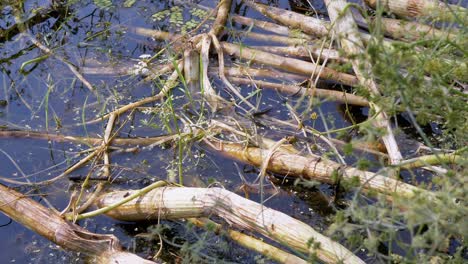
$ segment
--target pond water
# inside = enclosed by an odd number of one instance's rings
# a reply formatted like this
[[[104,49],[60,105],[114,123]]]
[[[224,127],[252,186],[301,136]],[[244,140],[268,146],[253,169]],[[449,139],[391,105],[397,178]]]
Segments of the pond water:
[[[84,1],[73,1],[52,11],[49,1],[32,0],[19,4],[1,2],[0,34],[0,130],[31,131],[54,134],[97,137],[102,137],[107,122],[84,124],[115,108],[156,93],[161,85],[157,82],[144,82],[141,76],[121,74],[123,70],[134,68],[145,54],[152,55],[167,46],[166,42],[134,34],[127,28],[140,27],[177,32],[186,24],[170,14],[158,20],[152,16],[166,9],[176,14],[175,6],[181,7],[182,19],[186,21],[196,17],[190,12],[193,6],[179,4],[175,1],[108,1],[104,0]],[[89,148],[85,144],[19,137],[0,137],[0,176],[9,179],[36,182],[55,177],[80,159],[79,153]],[[140,188],[158,180],[172,179],[178,173],[180,157],[177,147],[156,147],[150,150],[141,149],[137,152],[111,154],[113,188]],[[252,182],[260,172],[257,168],[230,160],[212,152],[204,144],[193,142],[184,145],[183,166],[184,183],[188,186],[205,186],[215,181],[230,190],[238,190],[242,183],[240,175]],[[0,214],[0,263],[80,263],[84,260],[77,254],[64,252],[53,244]],[[290,184],[281,187],[280,192],[264,204],[286,213],[312,226],[317,230],[326,230],[334,209],[320,197],[334,195],[334,187],[324,184],[313,187],[295,187]],[[312,108],[297,99],[266,90],[249,100],[270,116],[288,120],[291,116],[285,103],[298,106],[298,111],[307,110],[320,117],[305,120],[305,124],[320,131],[352,125],[342,105],[332,102],[325,102]],[[154,223],[124,223],[102,216],[77,222],[91,232],[115,234],[128,250],[148,258],[158,250],[157,239],[134,238],[136,234],[151,233]],[[89,164],[50,185],[28,188],[0,181],[28,195],[45,206],[52,205],[60,212],[68,204],[70,192],[79,188],[88,172],[96,174],[100,171]],[[153,103],[154,109],[134,111],[128,120],[122,117],[117,123],[118,137],[129,138],[164,135],[168,133],[159,111],[167,111],[158,103]],[[209,260],[244,263],[259,261],[263,258],[231,242],[226,238],[212,234],[207,236],[202,254]],[[202,231],[188,229],[185,223],[163,221],[170,229],[163,232],[172,243],[197,242]],[[273,126],[265,120],[259,119],[257,129],[263,134],[277,139],[286,134],[298,134],[291,128],[289,132]],[[247,38],[231,31],[221,39],[231,42],[241,42],[245,45],[267,45],[271,43]],[[238,1],[233,1],[232,12],[253,18],[266,19]],[[174,109],[181,110],[187,102],[183,88],[174,90]],[[78,67],[87,81],[96,89],[93,93],[68,69],[70,63]],[[177,246],[168,246],[161,258],[171,263],[180,252]],[[279,7],[300,10],[299,1],[276,0],[271,2]],[[28,34],[20,29],[9,30],[15,26],[15,16],[27,22]],[[34,45],[30,39],[35,39],[53,51],[54,56],[48,56]],[[266,33],[255,28],[250,28],[229,22],[230,29]],[[366,109],[356,108],[350,110],[354,119],[365,118]],[[323,1],[310,1],[319,13],[324,13]],[[205,7],[215,7],[218,1],[195,1]],[[249,198],[260,202],[259,192],[252,191]],[[254,90],[244,85],[241,90],[244,97]],[[399,139],[412,142],[411,136],[402,134]],[[167,63],[167,56],[155,64]],[[249,64],[232,60],[232,64]],[[272,190],[271,186],[266,186],[267,194]],[[349,162],[353,162],[356,158],[351,156]],[[213,80],[216,88],[218,80]]]

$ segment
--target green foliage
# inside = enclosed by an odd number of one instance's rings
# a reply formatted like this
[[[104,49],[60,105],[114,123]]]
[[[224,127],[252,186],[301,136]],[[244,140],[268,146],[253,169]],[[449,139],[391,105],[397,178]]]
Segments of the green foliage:
[[[445,175],[434,174],[428,181],[418,186],[434,190],[435,197],[427,197],[422,194],[418,194],[410,199],[394,196],[392,201],[375,193],[365,193],[357,192],[347,208],[335,214],[333,223],[327,232],[337,239],[345,239],[350,247],[363,249],[378,262],[397,263],[464,263],[466,255],[468,227],[465,220],[468,213],[466,199],[466,177],[468,173],[466,161],[461,161],[449,168]],[[395,42],[391,47],[384,45],[382,37],[375,28],[375,40],[368,45],[365,53],[360,58],[372,62],[373,75],[378,83],[383,96],[378,98],[372,97],[364,87],[357,90],[359,94],[368,98],[381,107],[390,115],[401,115],[409,121],[425,145],[456,149],[465,146],[468,141],[468,97],[459,84],[467,81],[466,49],[452,43],[462,43],[468,37],[466,31],[459,31],[457,39],[452,42],[446,40],[422,41],[410,43]],[[360,132],[368,140],[374,140],[386,132],[377,130],[370,121],[359,126]],[[425,134],[421,127],[428,124],[442,128],[440,135]],[[367,171],[372,164],[367,158],[359,158],[354,166]],[[354,181],[341,182],[346,189],[360,190]],[[343,151],[348,155],[352,153],[352,144],[346,144]],[[412,175],[412,184],[417,184],[419,177]]]
[[[453,144],[455,148],[461,147],[468,138],[466,132],[468,128],[467,115],[468,108],[467,95],[460,92],[460,88],[457,88],[457,82],[466,81],[466,72],[468,72],[465,53],[459,50],[453,50],[447,42],[440,41],[438,46],[432,47],[416,47],[412,44],[396,44],[391,48],[386,47],[380,42],[370,43],[367,54],[373,63],[374,74],[380,84],[379,86],[385,97],[381,99],[376,98],[377,102],[388,113],[394,113],[398,110],[395,106],[400,103],[401,108],[414,114],[417,122],[422,125],[436,121],[440,123],[445,134],[451,134],[455,136]],[[461,35],[466,37],[466,33],[459,33]],[[425,49],[424,53],[420,49]]]
[[[129,8],[133,6],[135,4],[136,0],[126,0],[123,5],[124,7]]]
[[[180,31],[183,34],[187,33],[197,27],[201,21],[205,19],[209,15],[208,11],[198,8],[194,8],[190,9],[188,13],[191,17],[191,19],[187,18],[186,10],[178,6],[174,6],[169,9],[162,10],[152,15],[152,19],[156,22],[160,22],[167,21],[172,29],[176,31]],[[183,14],[185,10],[185,15]],[[207,26],[205,24],[205,29]]]
[[[93,3],[98,7],[102,9],[106,9],[105,10],[110,8],[113,7],[113,4],[111,0],[93,0]]]

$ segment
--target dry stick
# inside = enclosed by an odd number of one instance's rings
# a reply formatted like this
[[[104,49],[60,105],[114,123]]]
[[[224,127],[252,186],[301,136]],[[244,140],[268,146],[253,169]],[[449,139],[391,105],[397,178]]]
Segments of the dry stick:
[[[320,37],[325,37],[329,35],[329,30],[331,27],[330,22],[319,19],[313,17],[307,16],[294,12],[278,8],[256,3],[251,0],[245,0],[244,2],[259,12],[268,17],[283,24],[291,27],[300,29],[306,33]],[[361,38],[365,43],[369,43],[373,38],[372,36],[366,33],[358,33]],[[394,49],[391,41],[385,39],[380,43],[390,50]],[[457,62],[452,59],[443,59],[448,63],[454,65],[458,65]],[[420,49],[420,52],[424,52],[424,49]]]
[[[140,106],[159,100],[165,97],[170,90],[175,87],[178,77],[178,72],[176,69],[167,80],[159,93],[153,96],[145,98],[139,101],[126,105],[115,110],[99,118],[87,122],[84,124],[94,124],[109,118],[113,114],[118,116],[128,111]],[[180,61],[177,66],[181,72],[183,69],[183,63]]]
[[[103,170],[103,174],[108,180],[110,177],[110,161],[109,154],[107,150],[108,147],[112,139],[111,136],[112,131],[117,115],[113,113],[111,113],[105,130],[104,137],[101,146],[102,150],[103,148],[104,155],[103,160],[104,166]]]
[[[284,251],[276,247],[266,243],[261,240],[230,228],[226,228],[228,229],[224,231],[222,225],[208,219],[204,218],[189,218],[188,221],[200,227],[205,228],[208,226],[215,228],[215,233],[219,234],[221,233],[228,236],[231,239],[240,245],[254,251],[258,252],[266,257],[279,263],[292,264],[306,264],[306,261],[290,253]]]
[[[246,100],[238,90],[238,89],[233,86],[225,76],[224,73],[224,57],[222,49],[218,40],[216,36],[212,34],[210,34],[212,38],[213,43],[218,54],[218,62],[219,76],[220,78],[223,82],[229,89],[232,92],[246,104],[251,108],[255,110],[255,106],[250,103],[250,102]]]
[[[273,23],[265,21],[258,20],[247,17],[242,16],[233,14],[229,14],[231,20],[240,24],[249,26],[253,26],[279,35],[286,36],[297,39],[308,40],[312,40],[311,36],[305,34],[301,32],[292,31],[287,27]],[[213,9],[197,4],[189,4],[208,11]],[[185,2],[180,4],[186,4]],[[175,1],[178,2],[183,2],[181,1]]]
[[[217,128],[219,129],[215,132],[227,131],[234,134],[239,135],[248,139],[246,142],[250,141],[254,141],[257,144],[262,148],[272,148],[272,147],[276,142],[272,140],[262,137],[257,136],[253,136],[247,133],[243,132],[240,131],[225,123],[212,119],[210,122],[210,127],[213,129]],[[283,151],[290,153],[297,154],[300,152],[290,144],[283,144],[278,147]],[[210,143],[210,141],[208,140],[204,140],[205,143]]]
[[[258,20],[251,18],[243,16],[232,14],[228,14],[232,21],[236,22],[243,25],[252,26],[280,35],[300,39],[308,40],[312,40],[311,36],[303,33],[291,30],[287,27],[266,21]],[[197,4],[189,3],[182,1],[175,1],[181,4],[188,4],[195,7],[208,11],[214,10],[208,7]]]
[[[345,263],[365,263],[351,252],[338,243],[319,233],[309,226],[283,213],[276,211],[244,198],[227,190],[219,188],[186,188],[168,187],[166,188],[157,188],[106,213],[109,216],[120,220],[133,221],[153,219],[172,219],[205,217],[216,215],[224,219],[230,224],[240,229],[254,231],[295,249],[315,255],[326,263],[336,263],[341,261]],[[97,202],[97,206],[101,208],[112,205],[128,196],[138,192],[129,190],[109,193],[101,196]],[[320,246],[316,248],[310,244],[311,240]],[[262,215],[264,219],[264,224],[261,219]]]
[[[274,83],[259,80],[255,80],[243,78],[231,77],[231,81],[238,84],[255,84],[259,88],[264,88],[273,89],[278,91],[284,93],[292,95],[307,95],[312,97],[316,97],[333,100],[338,102],[343,103],[360,106],[369,106],[369,102],[363,97],[348,93],[338,91],[315,88],[316,87],[307,88],[295,85],[290,85]]]
[[[388,155],[382,152],[381,151],[378,144],[376,146],[375,142],[370,143],[362,142],[353,142],[353,148],[371,154],[384,158],[388,158]],[[329,145],[333,150],[335,144],[339,145],[342,149],[348,143],[334,138],[329,138],[325,137],[317,130],[306,127],[304,127],[304,130],[320,139]],[[270,117],[267,117],[266,119],[281,125],[286,126],[294,128],[298,126],[289,122]],[[335,153],[337,151],[334,149]],[[332,143],[327,142],[331,141]]]
[[[445,21],[454,21],[457,17],[466,21],[466,15],[468,11],[467,9],[460,6],[447,4],[437,0],[364,0],[372,8],[376,9],[378,5],[382,6],[384,10],[389,11],[399,16],[406,17],[425,17],[436,18]]]
[[[19,193],[0,184],[0,210],[15,221],[21,224],[35,232],[65,249],[70,250],[84,254],[92,258],[90,262],[101,263],[155,263],[150,261],[143,259],[136,255],[123,251],[117,238],[112,235],[106,235],[91,233],[79,226],[65,221],[55,210],[46,208],[35,201]]]
[[[346,1],[340,0],[326,0],[327,9],[330,17],[334,25],[333,29],[336,33],[346,54],[350,57],[355,57],[351,62],[355,73],[361,85],[367,89],[373,96],[380,97],[381,95],[377,85],[372,76],[372,67],[369,61],[359,59],[356,55],[361,54],[365,54],[364,47],[362,42],[356,25],[349,9],[345,10],[347,5]],[[390,164],[397,164],[403,159],[394,136],[388,117],[379,106],[372,103],[369,106],[377,113],[379,113],[375,120],[375,127],[386,129],[386,134],[382,138],[390,158]]]
[[[265,64],[282,69],[286,71],[303,74],[315,77],[318,75],[315,71],[318,65],[316,64],[296,59],[283,57],[266,52],[244,47],[238,45],[225,42],[222,42],[221,45],[224,51],[229,54],[243,59]],[[358,84],[358,80],[355,76],[348,74],[339,72],[330,68],[324,67],[319,73],[320,78],[331,80],[351,86],[354,86]]]

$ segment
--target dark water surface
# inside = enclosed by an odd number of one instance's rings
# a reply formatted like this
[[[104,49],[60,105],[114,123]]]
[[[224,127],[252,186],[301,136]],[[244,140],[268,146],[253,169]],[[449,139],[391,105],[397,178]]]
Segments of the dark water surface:
[[[98,98],[83,85],[59,58],[52,57],[25,64],[21,72],[22,64],[45,55],[24,35],[14,31],[0,37],[0,129],[48,132],[52,134],[102,136],[106,122],[83,126],[83,120],[90,120],[114,108],[155,93],[158,88],[155,84],[142,82],[140,77],[119,74],[118,70],[136,65],[140,55],[155,54],[165,43],[129,33],[124,26],[142,27],[172,31],[178,30],[170,21],[154,21],[151,16],[160,11],[172,8],[176,5],[173,1],[136,1],[130,8],[124,7],[124,1],[115,1],[109,8],[103,8],[106,1],[82,1],[29,20],[29,29],[32,36],[51,49],[60,57],[85,70],[83,75],[98,91]],[[86,149],[87,145],[65,142],[10,137],[0,139],[0,176],[21,181],[39,181],[56,176],[78,160],[77,153]],[[80,263],[84,260],[77,254],[64,252],[55,245],[0,214],[0,263]],[[177,172],[178,149],[155,148],[137,153],[111,154],[115,186],[121,188],[139,188],[161,179],[166,179]],[[240,172],[251,182],[257,177],[258,170],[250,166],[234,162],[207,151],[205,146],[198,144],[189,144],[184,151],[185,155],[183,160],[185,184],[189,186],[206,185],[215,180],[231,190],[235,190],[241,185]],[[316,188],[293,188],[287,186],[265,204],[286,213],[309,224],[319,231],[329,226],[332,209],[317,197],[333,193],[333,188],[327,185],[321,185]],[[136,234],[147,232],[152,223],[139,224],[118,222],[102,216],[78,222],[91,232],[115,234],[126,248],[147,258],[158,250],[157,239],[150,242],[141,238],[133,238]],[[81,181],[72,181],[66,177],[52,185],[33,189],[21,187],[16,190],[27,194],[45,206],[50,202],[59,212],[67,205],[70,192],[81,185]],[[245,263],[255,262],[259,257],[254,253],[235,245],[227,239],[214,235],[207,237],[206,248],[202,253],[221,261]],[[139,137],[163,135],[167,133],[155,115],[136,112],[130,122],[124,124],[122,119],[120,123],[119,137]],[[332,102],[325,102],[312,111],[325,113],[327,128],[347,127],[351,122],[344,118],[342,107]],[[286,98],[271,91],[264,91],[261,96],[261,109],[271,109],[268,114],[283,119],[289,119],[284,102]],[[199,234],[187,229],[183,223],[162,221],[172,228],[165,233],[169,239],[179,237],[197,242]],[[15,24],[13,7],[1,1],[0,27],[3,32]],[[24,1],[23,14],[29,14],[38,7],[49,7],[49,1]],[[234,1],[233,12],[255,18],[262,18],[259,14],[248,9],[238,1]],[[268,44],[230,34],[224,37],[233,42],[241,40],[246,44]],[[179,251],[174,247],[170,247],[161,258],[171,262]],[[326,130],[321,118],[305,121],[319,131]],[[74,179],[86,176],[90,169],[88,165],[70,174]],[[175,105],[180,108],[184,102],[184,93],[176,89],[175,96]],[[258,128],[267,135],[278,138],[278,131],[268,126]],[[278,6],[291,9],[290,0],[272,1]],[[320,13],[325,8],[321,1],[310,1]],[[217,1],[199,1],[199,5],[214,7]],[[190,19],[189,7],[183,10],[184,19]],[[103,67],[115,71],[110,74],[103,74]],[[355,109],[356,115],[366,113],[365,109]],[[250,198],[259,201],[259,195],[253,192]],[[233,28],[240,30],[248,30],[234,23]],[[247,94],[251,88],[244,87],[243,93]],[[226,244],[226,248],[219,248],[219,244]],[[306,109],[305,103],[299,109]],[[256,33],[262,30],[252,29]]]

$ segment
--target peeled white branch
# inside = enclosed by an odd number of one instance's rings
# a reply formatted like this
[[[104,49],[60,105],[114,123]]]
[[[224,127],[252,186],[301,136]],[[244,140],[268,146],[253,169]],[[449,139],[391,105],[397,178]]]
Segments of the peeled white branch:
[[[282,69],[286,71],[314,76],[318,75],[323,79],[331,80],[351,86],[354,86],[358,84],[358,79],[354,76],[350,74],[339,72],[330,68],[326,67],[321,68],[321,65],[316,64],[297,59],[283,57],[278,55],[237,45],[225,42],[222,42],[221,45],[224,51],[229,54],[243,59],[265,64]]]
[[[316,180],[325,183],[334,184],[338,182],[339,178],[350,180],[356,179],[365,190],[384,194],[389,196],[396,195],[407,197],[412,197],[418,193],[423,193],[427,197],[433,197],[432,193],[428,191],[395,179],[390,178],[373,172],[364,171],[351,167],[343,166],[336,162],[319,157],[315,155],[304,156],[279,150],[272,155],[268,164],[267,170],[276,173],[293,177],[300,177],[306,179]],[[215,149],[225,155],[240,161],[245,162],[260,167],[268,155],[268,150],[255,147],[246,147],[241,144],[235,143],[216,143],[211,144],[219,149]]]
[[[380,18],[380,22],[383,30],[385,34],[395,39],[398,39],[411,41],[426,40],[441,39],[456,40],[456,29],[451,29],[452,33],[448,30],[440,30],[434,27],[427,25],[415,22],[401,20],[389,18]]]
[[[361,85],[367,89],[371,94],[378,97],[381,96],[379,89],[372,76],[372,67],[369,61],[359,59],[358,54],[365,54],[364,46],[356,24],[349,9],[346,9],[348,3],[343,0],[325,0],[330,18],[334,26],[333,29],[340,40],[341,45],[348,57],[355,57],[351,62],[355,73]],[[395,138],[387,115],[383,112],[380,107],[371,103],[371,107],[375,112],[379,113],[374,123],[377,128],[381,128],[386,130],[386,134],[382,138],[390,158],[391,164],[397,164],[402,160],[402,156]]]
[[[321,48],[314,45],[304,45],[300,46],[286,46],[288,47],[280,46],[250,46],[252,48],[264,51],[281,55],[291,56],[295,56],[303,58],[308,58],[312,57],[317,59],[318,58],[322,60],[322,61],[326,59],[336,61],[343,63],[347,62],[347,59],[342,56],[337,50]]]
[[[250,7],[261,13],[266,16],[284,25],[286,25],[292,28],[300,29],[302,31],[308,34],[320,37],[327,36],[329,33],[327,22],[313,17],[307,16],[294,12],[270,6],[258,3],[251,0],[245,0],[244,2]]]
[[[250,18],[237,15],[232,15],[232,20],[237,23],[249,26],[254,26],[262,29],[279,35],[309,40],[313,39],[310,36],[305,34],[301,32],[296,32],[291,30],[287,27],[273,23],[265,21],[258,20]]]
[[[116,219],[128,221],[135,221],[153,219],[173,219],[201,217],[206,217],[215,215],[222,218],[232,225],[243,230],[254,231],[290,247],[303,252],[314,254],[323,261],[327,263],[365,263],[343,246],[318,232],[308,225],[285,214],[244,198],[227,190],[219,188],[188,188],[168,187],[155,189],[140,197],[122,205],[108,212],[107,215]],[[103,195],[96,201],[99,208],[111,205],[138,191],[130,191],[118,191]],[[314,243],[319,246],[313,248]]]

